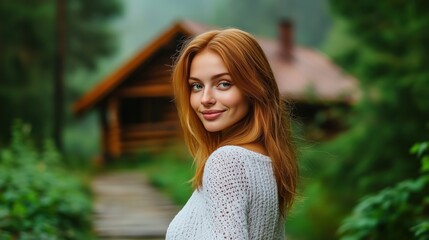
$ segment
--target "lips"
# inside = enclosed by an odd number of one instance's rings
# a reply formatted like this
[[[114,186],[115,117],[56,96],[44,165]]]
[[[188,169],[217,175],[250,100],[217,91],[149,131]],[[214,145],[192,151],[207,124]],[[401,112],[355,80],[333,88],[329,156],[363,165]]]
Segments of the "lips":
[[[225,110],[207,110],[205,111],[201,111],[202,114],[205,120],[210,121],[216,120],[216,119],[220,117],[224,111]]]

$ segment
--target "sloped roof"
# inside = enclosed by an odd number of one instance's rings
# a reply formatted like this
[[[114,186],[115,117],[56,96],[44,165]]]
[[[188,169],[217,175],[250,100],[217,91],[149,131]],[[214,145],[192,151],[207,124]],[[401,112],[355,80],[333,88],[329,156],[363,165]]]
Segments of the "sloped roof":
[[[267,39],[257,38],[271,65],[279,87],[280,93],[288,99],[300,101],[304,101],[310,98],[317,101],[352,102],[358,98],[358,82],[352,77],[343,73],[340,68],[333,63],[325,56],[321,53],[315,50],[298,46],[293,47],[291,62],[280,56],[280,43],[274,39]],[[97,85],[89,91],[74,104],[73,111],[75,115],[80,115],[91,109],[106,97],[110,93],[153,54],[163,46],[167,45],[179,33],[189,36],[194,36],[211,29],[215,28],[187,20],[183,20],[176,23],[163,32],[145,47]]]
[[[358,99],[359,95],[358,81],[351,76],[345,73],[324,54],[316,50],[299,46],[294,46],[292,50],[292,60],[287,60],[279,54],[281,46],[279,42],[275,40],[263,39],[258,40],[269,61],[276,79],[280,93],[289,99],[300,101],[312,100],[319,101],[345,102],[350,103],[354,102]]]

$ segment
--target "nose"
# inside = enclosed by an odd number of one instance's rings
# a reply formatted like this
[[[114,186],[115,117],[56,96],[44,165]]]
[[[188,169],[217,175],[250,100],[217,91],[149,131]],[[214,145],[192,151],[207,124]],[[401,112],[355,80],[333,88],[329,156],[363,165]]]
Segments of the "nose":
[[[201,98],[201,103],[204,105],[212,105],[216,103],[216,101],[213,93],[211,89],[209,88],[205,88],[203,94]]]

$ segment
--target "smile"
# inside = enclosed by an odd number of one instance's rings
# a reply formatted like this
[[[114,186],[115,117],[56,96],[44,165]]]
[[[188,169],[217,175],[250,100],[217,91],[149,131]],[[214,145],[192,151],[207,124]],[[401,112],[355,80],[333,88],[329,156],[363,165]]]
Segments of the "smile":
[[[210,121],[216,120],[216,119],[220,117],[224,111],[222,110],[211,110],[207,111],[203,111],[201,112],[205,120]]]

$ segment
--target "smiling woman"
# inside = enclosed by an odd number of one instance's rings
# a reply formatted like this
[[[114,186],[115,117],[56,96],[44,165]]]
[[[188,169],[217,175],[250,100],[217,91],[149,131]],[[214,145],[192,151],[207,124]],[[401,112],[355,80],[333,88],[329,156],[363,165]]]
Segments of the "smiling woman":
[[[287,211],[292,205],[296,192],[297,169],[295,151],[291,141],[290,120],[269,64],[261,48],[252,35],[237,29],[227,29],[207,32],[194,38],[184,46],[175,64],[173,74],[173,85],[176,103],[186,143],[196,163],[196,172],[193,180],[194,192],[186,204],[170,224],[167,233],[167,239],[284,239],[284,221]]]

